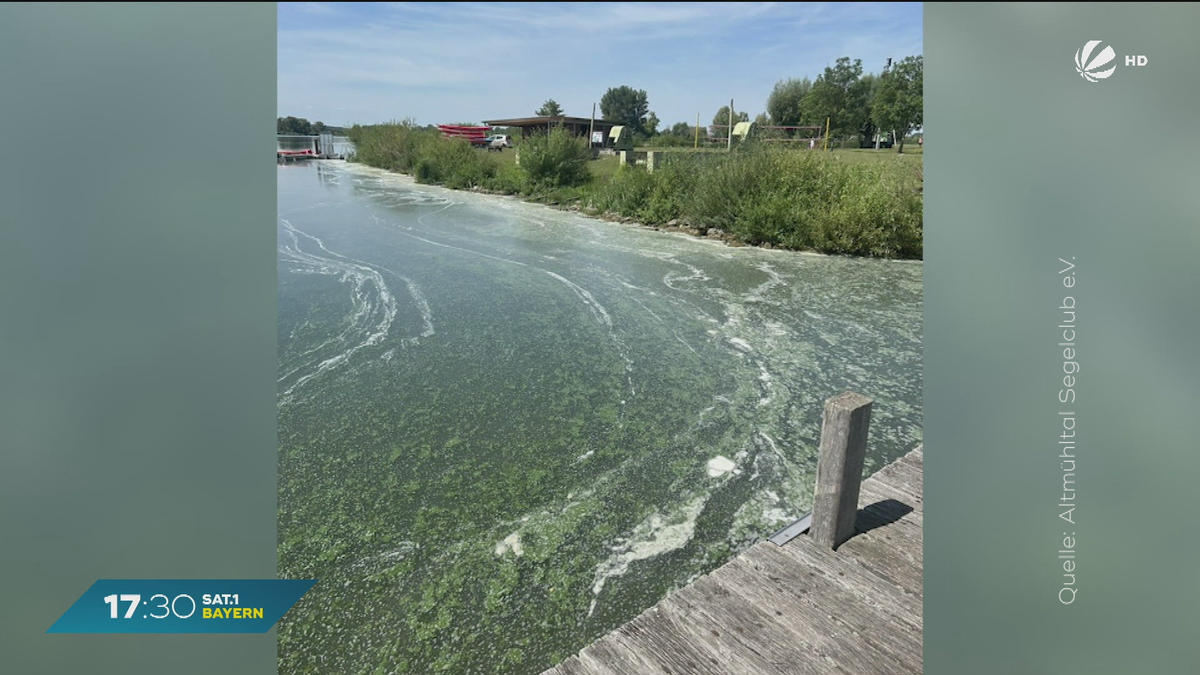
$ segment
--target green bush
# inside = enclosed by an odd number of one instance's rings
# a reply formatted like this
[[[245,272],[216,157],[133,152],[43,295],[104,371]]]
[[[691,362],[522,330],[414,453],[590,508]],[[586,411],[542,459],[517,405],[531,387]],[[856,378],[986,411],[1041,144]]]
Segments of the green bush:
[[[517,166],[509,164],[503,164],[496,170],[495,174],[481,184],[484,188],[506,194],[522,194],[525,188],[525,176]]]
[[[426,138],[419,150],[421,157],[416,176],[418,182],[431,183],[440,183],[446,187],[454,189],[473,188],[481,185],[496,174],[496,165],[486,154],[463,139],[448,139],[440,137]]]
[[[347,133],[356,146],[355,161],[379,168],[413,175],[418,182],[429,184],[439,183],[450,188],[469,188],[478,186],[493,178],[497,169],[495,163],[465,140],[444,138],[439,131],[417,127],[410,122],[364,127],[354,126]]]
[[[662,224],[681,217],[687,205],[692,199],[698,174],[701,169],[700,160],[683,153],[677,153],[678,157],[666,158],[653,175],[652,188],[644,205],[639,209],[638,216],[643,222],[650,224]]]
[[[382,169],[412,174],[420,157],[420,146],[431,138],[441,137],[438,132],[417,127],[411,122],[404,122],[364,127],[356,125],[348,130],[347,134],[355,146],[355,161]]]
[[[422,183],[431,184],[437,182],[437,170],[434,162],[428,159],[420,159],[417,163],[413,174],[418,183]]]
[[[686,147],[690,148],[696,146],[696,140],[694,136],[686,136],[671,134],[659,134],[649,139],[645,145],[652,148]],[[702,138],[700,144],[703,148],[705,144]]]
[[[586,183],[591,175],[587,164],[591,159],[591,151],[584,140],[575,137],[561,127],[555,127],[546,134],[536,134],[524,139],[519,148],[520,166],[532,187],[567,187],[580,185]]]
[[[656,179],[655,175],[634,167],[623,167],[606,183],[597,188],[593,194],[589,205],[598,210],[632,217],[637,215],[646,205],[653,191]]]

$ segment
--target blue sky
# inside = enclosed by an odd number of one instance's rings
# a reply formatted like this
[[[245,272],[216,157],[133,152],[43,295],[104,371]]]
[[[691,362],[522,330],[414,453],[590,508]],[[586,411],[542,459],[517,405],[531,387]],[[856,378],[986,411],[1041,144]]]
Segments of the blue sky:
[[[862,60],[865,72],[880,72],[888,59],[922,54],[922,5],[918,3],[279,3],[278,113],[331,124],[367,124],[411,117],[421,124],[463,122],[532,115],[546,99],[554,98],[569,116],[589,117],[607,88],[624,85],[647,91],[649,104],[665,127],[677,122],[709,124],[717,110],[733,97],[737,111],[762,112],[774,84],[783,78],[815,77],[842,55]]]

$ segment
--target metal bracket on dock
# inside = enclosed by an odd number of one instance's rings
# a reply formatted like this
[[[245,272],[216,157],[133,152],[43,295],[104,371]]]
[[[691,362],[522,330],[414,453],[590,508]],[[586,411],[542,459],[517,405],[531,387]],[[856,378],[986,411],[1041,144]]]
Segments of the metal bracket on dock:
[[[810,512],[791,524],[773,534],[768,540],[779,546],[783,546],[798,536],[805,533],[810,529],[812,522],[812,513]]]

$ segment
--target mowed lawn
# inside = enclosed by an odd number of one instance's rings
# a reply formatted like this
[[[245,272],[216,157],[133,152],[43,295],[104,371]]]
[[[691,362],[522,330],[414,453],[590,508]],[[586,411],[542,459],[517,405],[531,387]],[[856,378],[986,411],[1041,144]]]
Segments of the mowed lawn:
[[[902,161],[910,163],[919,169],[923,163],[923,147],[919,145],[906,143],[902,154],[897,153],[897,148],[887,149],[838,149],[833,151],[834,156],[849,162],[895,161]]]

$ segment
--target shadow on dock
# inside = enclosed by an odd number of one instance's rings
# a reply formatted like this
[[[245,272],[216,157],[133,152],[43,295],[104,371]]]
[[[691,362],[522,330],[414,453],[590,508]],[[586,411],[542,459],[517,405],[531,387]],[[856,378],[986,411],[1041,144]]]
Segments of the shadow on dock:
[[[912,506],[893,499],[884,499],[861,509],[857,512],[855,536],[859,536],[877,528],[892,524],[898,521],[906,515],[914,511]]]

